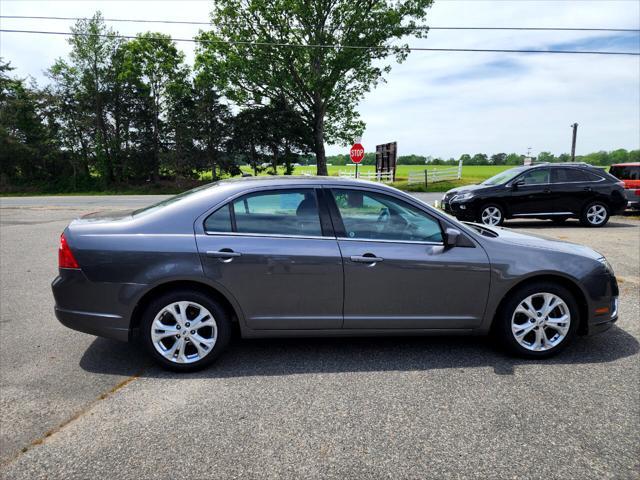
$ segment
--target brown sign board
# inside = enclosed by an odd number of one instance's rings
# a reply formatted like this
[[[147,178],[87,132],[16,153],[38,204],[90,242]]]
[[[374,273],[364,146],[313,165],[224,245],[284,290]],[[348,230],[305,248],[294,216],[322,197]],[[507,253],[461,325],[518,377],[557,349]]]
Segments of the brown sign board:
[[[397,141],[376,146],[376,173],[392,173],[393,182],[395,178],[397,155]]]

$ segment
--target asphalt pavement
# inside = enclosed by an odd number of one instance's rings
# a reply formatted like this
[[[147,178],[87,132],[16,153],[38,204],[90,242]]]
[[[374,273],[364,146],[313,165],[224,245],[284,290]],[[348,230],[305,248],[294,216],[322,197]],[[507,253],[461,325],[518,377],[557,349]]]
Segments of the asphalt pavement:
[[[64,328],[54,317],[50,284],[57,272],[56,250],[60,233],[72,218],[98,209],[137,208],[164,198],[159,196],[21,197],[0,199],[0,479],[66,478],[302,478],[640,478],[640,295],[640,220],[615,216],[604,229],[585,229],[573,220],[560,227],[537,221],[509,222],[508,227],[589,245],[607,256],[619,279],[621,291],[620,321],[608,333],[580,339],[564,352],[549,361],[528,361],[507,357],[486,338],[441,337],[421,338],[236,340],[215,365],[197,374],[177,375],[152,366],[138,345],[100,339]],[[422,200],[433,201],[442,194],[424,194]]]

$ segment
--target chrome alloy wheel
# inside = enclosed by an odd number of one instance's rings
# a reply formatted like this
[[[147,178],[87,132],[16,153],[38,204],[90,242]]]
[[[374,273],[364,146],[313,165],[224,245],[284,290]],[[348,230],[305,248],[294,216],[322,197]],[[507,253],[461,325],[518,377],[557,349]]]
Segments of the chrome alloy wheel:
[[[198,303],[187,301],[181,301],[169,304],[160,310],[151,325],[151,339],[156,351],[169,361],[181,364],[193,363],[206,357],[212,350],[216,342],[218,334],[216,322],[212,314],[204,307]]]
[[[595,204],[590,206],[587,212],[586,216],[589,223],[593,225],[599,225],[603,223],[607,217],[607,213],[606,209],[603,205],[599,204]]]
[[[512,315],[511,326],[514,337],[521,346],[530,351],[546,351],[560,344],[566,337],[569,331],[571,319],[570,311],[566,303],[556,294],[542,292],[533,294],[522,300]]]
[[[483,224],[493,226],[495,226],[499,224],[502,218],[502,214],[500,210],[494,206],[489,206],[482,210],[481,219]]]

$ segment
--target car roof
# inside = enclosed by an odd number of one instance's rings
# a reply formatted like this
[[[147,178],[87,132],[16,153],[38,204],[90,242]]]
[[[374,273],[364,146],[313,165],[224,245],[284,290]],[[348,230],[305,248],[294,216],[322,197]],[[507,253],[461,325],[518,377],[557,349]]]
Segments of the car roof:
[[[640,166],[640,162],[629,162],[627,163],[623,163],[613,164],[610,166],[615,167],[619,167],[636,166]]]

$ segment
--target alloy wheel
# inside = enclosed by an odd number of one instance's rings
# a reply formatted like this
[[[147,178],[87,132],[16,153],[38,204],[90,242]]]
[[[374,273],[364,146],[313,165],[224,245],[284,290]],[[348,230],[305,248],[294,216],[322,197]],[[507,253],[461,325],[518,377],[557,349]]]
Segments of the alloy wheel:
[[[209,310],[197,303],[189,301],[179,301],[167,305],[159,311],[151,325],[151,338],[154,348],[166,359],[174,363],[183,364],[193,363],[204,358],[211,352],[217,341],[218,331],[215,319]]]
[[[512,316],[511,327],[514,338],[524,348],[531,351],[545,351],[555,347],[564,341],[569,331],[571,322],[571,316],[569,308],[562,298],[552,293],[542,292],[528,296],[519,303]]]
[[[494,226],[499,225],[502,218],[502,214],[499,208],[494,206],[490,206],[483,209],[481,216],[482,223],[487,225]]]
[[[589,223],[593,225],[600,225],[606,220],[607,216],[607,210],[603,205],[599,204],[595,204],[590,206],[587,212],[586,216]]]

